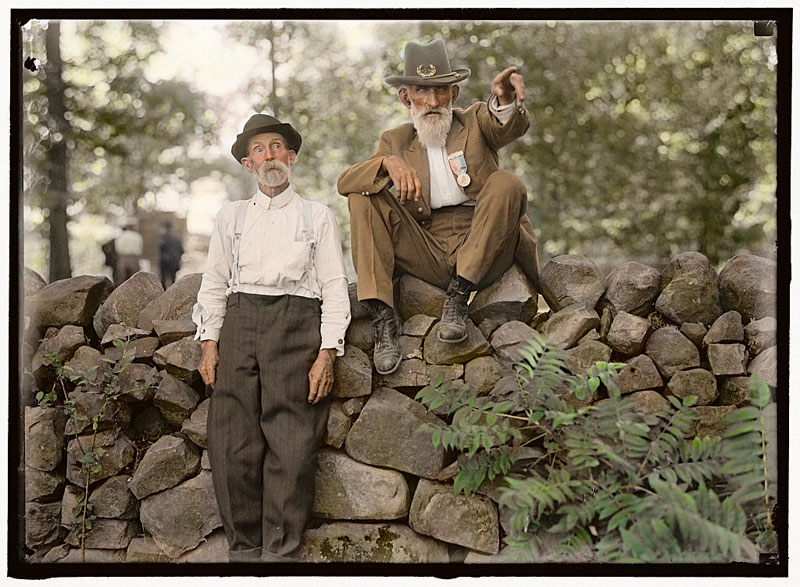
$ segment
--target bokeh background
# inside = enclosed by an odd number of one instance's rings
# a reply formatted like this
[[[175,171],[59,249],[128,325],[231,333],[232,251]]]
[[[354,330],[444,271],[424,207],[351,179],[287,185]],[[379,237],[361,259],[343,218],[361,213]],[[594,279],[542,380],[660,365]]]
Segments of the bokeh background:
[[[487,97],[493,76],[507,65],[516,65],[525,78],[532,126],[526,135],[500,152],[501,166],[518,174],[529,189],[529,214],[540,240],[542,263],[558,254],[584,254],[606,271],[625,261],[641,261],[660,270],[678,251],[699,250],[720,268],[734,254],[745,251],[772,258],[776,257],[776,36],[754,36],[753,21],[626,22],[309,20],[285,21],[124,21],[33,20],[22,26],[23,262],[50,281],[78,274],[112,274],[99,247],[134,219],[145,239],[145,267],[157,272],[157,229],[162,219],[172,218],[186,250],[180,274],[202,270],[214,215],[226,201],[251,197],[256,183],[232,158],[228,149],[245,121],[253,112],[271,112],[296,127],[305,139],[295,167],[295,187],[301,195],[327,204],[337,215],[349,264],[349,230],[346,200],[335,192],[336,178],[345,167],[371,155],[383,130],[407,121],[407,114],[382,78],[402,70],[403,44],[408,40],[445,39],[453,66],[473,69],[456,105],[465,106]]]

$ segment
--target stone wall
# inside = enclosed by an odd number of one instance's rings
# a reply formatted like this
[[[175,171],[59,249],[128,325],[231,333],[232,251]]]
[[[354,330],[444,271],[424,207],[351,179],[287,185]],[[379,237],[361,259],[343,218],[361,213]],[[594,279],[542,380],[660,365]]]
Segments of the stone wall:
[[[579,373],[600,359],[627,362],[616,383],[644,410],[661,410],[668,396],[698,395],[697,435],[720,434],[722,417],[748,400],[748,373],[759,372],[772,387],[776,387],[777,359],[775,307],[776,263],[750,255],[734,256],[718,274],[701,253],[678,254],[661,272],[639,263],[624,263],[605,277],[591,260],[578,256],[557,256],[542,269],[541,288],[549,309],[538,309],[539,296],[516,265],[495,285],[475,295],[470,305],[469,337],[454,346],[437,341],[437,322],[445,292],[405,275],[398,283],[398,312],[402,320],[402,364],[391,376],[376,375],[371,364],[372,338],[369,315],[350,288],[353,320],[346,337],[346,353],[335,362],[336,379],[324,447],[320,455],[312,524],[306,534],[302,556],[306,561],[387,562],[497,562],[506,560],[502,541],[509,519],[492,488],[470,497],[452,493],[456,456],[432,445],[428,424],[441,425],[443,414],[430,413],[413,398],[417,390],[439,377],[487,396],[500,396],[514,383],[512,365],[535,330],[567,351],[569,370]],[[106,385],[119,385],[97,422],[94,451],[98,456],[88,498],[94,520],[85,541],[87,562],[227,562],[227,545],[214,497],[206,448],[206,419],[209,401],[196,369],[201,354],[190,317],[201,274],[186,275],[164,292],[154,274],[140,272],[115,289],[105,277],[82,276],[47,284],[35,273],[26,269],[23,354],[25,542],[32,561],[80,562],[76,509],[84,495],[80,459],[93,438],[91,418],[68,422],[63,407],[39,407],[35,394],[58,388],[59,405],[65,393],[80,413],[95,415],[104,406]],[[57,381],[52,358],[87,376],[77,381]],[[573,553],[568,560],[544,548],[541,562],[591,560],[590,553]],[[112,374],[124,348],[134,353],[134,360],[121,374]]]

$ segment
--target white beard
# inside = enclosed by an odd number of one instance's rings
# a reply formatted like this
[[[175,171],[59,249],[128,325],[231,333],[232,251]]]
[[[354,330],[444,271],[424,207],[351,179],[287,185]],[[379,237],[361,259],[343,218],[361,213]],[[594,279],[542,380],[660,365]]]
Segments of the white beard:
[[[445,146],[447,137],[452,123],[452,103],[446,107],[434,108],[429,108],[425,107],[417,109],[412,101],[410,109],[410,114],[413,125],[417,132],[419,140],[423,147],[428,148],[439,148]],[[430,112],[439,112],[440,116],[430,117],[426,116]]]
[[[291,177],[291,168],[278,160],[265,161],[254,173],[259,183],[272,188],[281,186],[290,181]]]

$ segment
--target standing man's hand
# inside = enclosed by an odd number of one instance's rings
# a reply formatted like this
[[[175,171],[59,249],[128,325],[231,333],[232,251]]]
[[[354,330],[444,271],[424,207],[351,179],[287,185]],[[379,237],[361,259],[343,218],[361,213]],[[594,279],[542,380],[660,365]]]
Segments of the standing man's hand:
[[[334,371],[333,367],[336,354],[335,349],[321,349],[309,372],[309,391],[308,402],[312,404],[316,404],[323,400],[330,392],[332,388],[334,377]]]
[[[382,167],[389,175],[395,187],[400,203],[410,200],[418,201],[422,194],[422,186],[418,174],[415,169],[406,163],[402,158],[395,156],[387,156],[383,158]]]
[[[500,105],[506,105],[511,103],[515,98],[518,105],[524,101],[525,97],[525,85],[524,80],[520,74],[516,73],[517,66],[511,66],[497,74],[492,83],[492,91],[498,98]]]
[[[215,373],[219,358],[217,341],[211,340],[201,341],[202,357],[199,365],[198,370],[205,384],[213,388],[215,384]]]

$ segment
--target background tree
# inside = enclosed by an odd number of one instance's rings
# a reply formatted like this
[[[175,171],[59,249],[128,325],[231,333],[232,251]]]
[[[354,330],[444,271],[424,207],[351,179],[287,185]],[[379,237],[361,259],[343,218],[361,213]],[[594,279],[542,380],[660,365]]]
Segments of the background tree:
[[[150,81],[146,72],[146,64],[159,50],[160,24],[147,22],[104,21],[75,23],[81,45],[70,58],[63,58],[63,70],[59,76],[57,42],[48,42],[46,58],[40,71],[26,80],[23,89],[27,113],[23,120],[26,203],[33,211],[40,210],[45,221],[34,228],[50,236],[50,257],[59,267],[65,263],[68,218],[85,212],[105,215],[111,223],[118,224],[137,215],[140,205],[154,202],[157,193],[166,187],[186,193],[192,180],[210,173],[216,165],[197,161],[198,147],[214,140],[215,117],[204,96],[184,82],[171,80]],[[56,38],[59,22],[33,22],[26,32],[27,42],[32,49],[41,44],[41,35]],[[54,176],[43,171],[58,166],[69,181],[54,183]],[[63,149],[69,156],[45,167],[59,149]],[[62,127],[55,126],[63,119]]]

